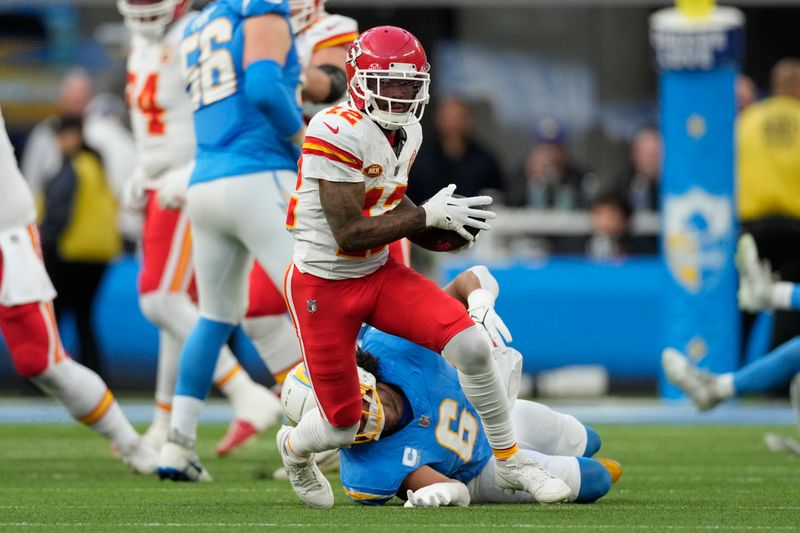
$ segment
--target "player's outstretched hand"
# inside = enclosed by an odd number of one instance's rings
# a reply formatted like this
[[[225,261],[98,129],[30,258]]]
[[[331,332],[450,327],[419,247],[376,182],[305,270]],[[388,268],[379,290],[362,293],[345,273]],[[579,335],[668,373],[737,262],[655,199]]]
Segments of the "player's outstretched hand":
[[[436,483],[422,488],[416,491],[408,490],[405,507],[415,507],[468,506],[470,502],[469,492],[467,488],[463,483],[455,481],[456,482],[444,482]]]
[[[469,314],[475,324],[486,331],[495,347],[504,352],[507,348],[506,343],[513,341],[512,336],[510,331],[501,318],[494,309],[494,304],[495,296],[489,291],[485,289],[477,289],[468,296]]]
[[[453,194],[456,188],[456,184],[450,184],[438,192],[422,205],[426,213],[426,226],[455,231],[464,238],[470,241],[474,240],[474,236],[464,228],[467,226],[484,230],[489,230],[489,225],[485,220],[496,218],[496,213],[482,209],[482,207],[488,207],[492,202],[492,198],[488,196],[463,197],[454,197]]]

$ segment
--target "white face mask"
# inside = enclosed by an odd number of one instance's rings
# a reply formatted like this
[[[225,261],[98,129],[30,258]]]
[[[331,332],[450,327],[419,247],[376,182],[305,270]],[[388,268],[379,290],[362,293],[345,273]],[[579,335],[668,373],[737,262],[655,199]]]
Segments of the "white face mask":
[[[170,23],[172,22],[179,0],[163,0],[155,4],[141,5],[135,5],[130,3],[126,0],[118,0],[117,5],[119,12],[123,15],[126,27],[132,32],[150,39],[156,39],[162,36]]]
[[[321,0],[318,5],[314,0],[290,0],[290,20],[293,33],[296,35],[303,31],[315,21],[322,4]]]
[[[391,70],[357,70],[351,81],[351,88],[355,96],[363,100],[365,113],[384,129],[393,130],[418,123],[424,115],[424,111],[429,99],[430,74],[426,72],[417,72],[415,65],[403,65],[393,64]]]

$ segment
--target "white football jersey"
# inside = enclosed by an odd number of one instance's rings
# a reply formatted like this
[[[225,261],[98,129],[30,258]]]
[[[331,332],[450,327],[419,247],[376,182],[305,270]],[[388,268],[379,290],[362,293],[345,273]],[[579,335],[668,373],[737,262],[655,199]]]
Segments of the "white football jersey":
[[[154,180],[165,171],[186,164],[194,159],[195,149],[195,140],[192,102],[186,90],[182,74],[179,47],[186,26],[197,13],[189,13],[174,23],[164,37],[158,41],[149,40],[139,35],[134,35],[128,62],[128,81],[126,94],[131,114],[131,122],[137,149],[138,164],[149,180]]]
[[[301,272],[328,279],[344,279],[361,277],[372,273],[385,263],[388,257],[388,246],[380,246],[374,249],[352,254],[339,249],[322,209],[319,193],[319,179],[337,182],[364,183],[366,191],[363,213],[369,216],[380,216],[395,208],[401,201],[407,189],[409,171],[422,141],[422,130],[418,123],[395,133],[406,137],[398,157],[383,131],[370,119],[347,104],[328,107],[313,117],[307,129],[301,156],[297,187],[290,201],[287,216],[287,227],[295,239],[293,262]]]
[[[0,111],[0,231],[16,227],[29,225],[35,221],[36,213],[32,194],[19,169],[5,126],[4,120]]]

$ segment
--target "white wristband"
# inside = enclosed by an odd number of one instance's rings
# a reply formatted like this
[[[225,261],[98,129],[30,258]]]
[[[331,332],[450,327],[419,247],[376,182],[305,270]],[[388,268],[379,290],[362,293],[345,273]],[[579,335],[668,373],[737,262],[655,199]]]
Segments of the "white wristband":
[[[481,288],[489,291],[493,294],[495,299],[499,296],[499,285],[486,266],[482,265],[477,265],[467,269],[477,276]]]

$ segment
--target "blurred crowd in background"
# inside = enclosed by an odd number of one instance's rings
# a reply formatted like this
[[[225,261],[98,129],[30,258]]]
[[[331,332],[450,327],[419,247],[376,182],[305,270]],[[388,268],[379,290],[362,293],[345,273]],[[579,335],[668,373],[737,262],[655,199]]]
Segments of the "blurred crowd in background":
[[[431,54],[433,102],[423,122],[427,138],[412,170],[408,195],[419,204],[450,182],[464,195],[491,193],[501,214],[482,253],[495,258],[545,258],[553,255],[580,256],[603,261],[659,253],[659,195],[663,150],[658,120],[657,74],[651,62],[648,38],[648,16],[658,6],[566,8],[553,3],[543,7],[478,8],[431,2],[429,7],[364,7],[366,3],[330,0],[327,10],[356,18],[363,29],[385,23],[404,26],[419,36]],[[48,267],[59,294],[57,310],[71,309],[75,315],[82,359],[95,368],[100,365],[92,329],[90,305],[107,265],[123,252],[134,252],[141,221],[126,209],[125,182],[135,165],[135,150],[129,129],[124,90],[128,35],[112,1],[4,1],[0,3],[0,104],[23,171],[40,203],[42,239]],[[787,57],[799,57],[800,7],[745,7],[748,33],[746,59],[735,87],[739,119],[739,180],[741,218],[784,279],[800,281],[800,144],[800,62]],[[795,160],[770,161],[771,149],[799,142]],[[794,324],[774,342],[797,331]]]

